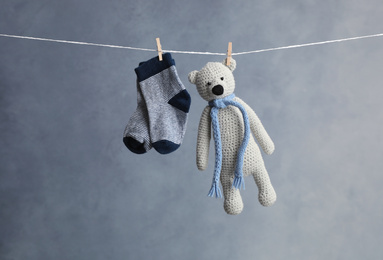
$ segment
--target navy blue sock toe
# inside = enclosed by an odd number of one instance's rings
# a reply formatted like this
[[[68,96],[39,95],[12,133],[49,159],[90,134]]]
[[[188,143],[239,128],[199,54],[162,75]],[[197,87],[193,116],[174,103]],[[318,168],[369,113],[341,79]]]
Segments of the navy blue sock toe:
[[[161,154],[168,154],[176,150],[180,147],[180,144],[177,144],[167,140],[161,140],[154,143],[152,143],[152,145],[156,151],[160,153]]]
[[[184,90],[183,90],[169,100],[168,103],[173,106],[177,108],[186,113],[188,114],[191,103],[191,98],[189,94],[185,88]]]
[[[131,137],[124,137],[123,140],[124,143],[129,150],[134,153],[138,154],[142,154],[146,152],[144,145],[144,143],[140,143],[140,142]]]

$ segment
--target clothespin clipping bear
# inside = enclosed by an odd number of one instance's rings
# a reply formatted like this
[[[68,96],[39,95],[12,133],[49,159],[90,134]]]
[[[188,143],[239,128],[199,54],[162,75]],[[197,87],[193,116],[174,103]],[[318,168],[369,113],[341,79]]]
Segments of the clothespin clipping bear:
[[[229,42],[228,45],[227,55],[226,62],[226,66],[230,66],[231,59],[232,53],[232,42]]]
[[[258,187],[258,200],[264,206],[270,206],[275,202],[277,197],[264,164],[260,150],[257,145],[256,141],[266,154],[272,154],[274,150],[274,144],[254,111],[241,99],[234,94],[235,84],[233,73],[236,67],[236,61],[231,58],[231,42],[229,48],[227,58],[222,62],[209,62],[199,71],[195,70],[189,73],[188,78],[191,83],[196,85],[199,95],[209,103],[202,112],[198,129],[197,146],[197,166],[199,170],[205,170],[208,164],[210,140],[212,135],[214,137],[215,151],[215,168],[211,187],[208,196],[224,197],[224,209],[228,214],[237,215],[243,210],[243,203],[240,193],[240,188],[245,189],[244,176],[252,175]],[[220,185],[222,183],[222,192]]]

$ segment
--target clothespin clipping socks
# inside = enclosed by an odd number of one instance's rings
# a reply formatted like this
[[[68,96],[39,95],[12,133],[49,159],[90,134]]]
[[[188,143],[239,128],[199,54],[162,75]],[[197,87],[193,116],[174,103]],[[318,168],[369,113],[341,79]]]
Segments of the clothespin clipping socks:
[[[144,62],[139,63],[139,66],[135,70],[137,77],[137,108],[131,117],[128,124],[125,129],[123,141],[129,150],[138,154],[142,154],[148,151],[153,147],[156,151],[162,154],[168,154],[178,149],[182,142],[185,134],[188,115],[191,100],[190,96],[178,76],[174,60],[169,52],[163,54],[159,38],[156,38],[157,44],[158,56]]]
[[[160,41],[160,38],[156,38],[157,48],[158,53],[159,61],[162,61],[162,49]]]

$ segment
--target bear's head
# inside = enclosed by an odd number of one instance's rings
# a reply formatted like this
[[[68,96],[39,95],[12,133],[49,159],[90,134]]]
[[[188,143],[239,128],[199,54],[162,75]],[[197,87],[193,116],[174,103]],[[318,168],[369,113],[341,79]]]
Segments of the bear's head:
[[[236,61],[232,58],[229,66],[226,65],[226,60],[223,61],[223,63],[217,62],[210,62],[205,65],[200,71],[193,71],[189,73],[188,78],[191,83],[196,85],[198,91],[200,95],[204,100],[209,101],[226,97],[233,93],[235,88],[235,83],[233,73],[236,67]]]

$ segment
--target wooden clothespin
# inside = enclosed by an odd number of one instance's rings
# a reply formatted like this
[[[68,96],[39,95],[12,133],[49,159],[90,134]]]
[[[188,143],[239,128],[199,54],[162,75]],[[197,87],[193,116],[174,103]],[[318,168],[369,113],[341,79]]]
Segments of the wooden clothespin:
[[[227,56],[226,61],[226,65],[229,66],[231,61],[232,51],[232,42],[229,42],[228,45]]]
[[[160,38],[156,38],[157,48],[159,59],[161,62],[162,60],[162,50],[160,40]]]

